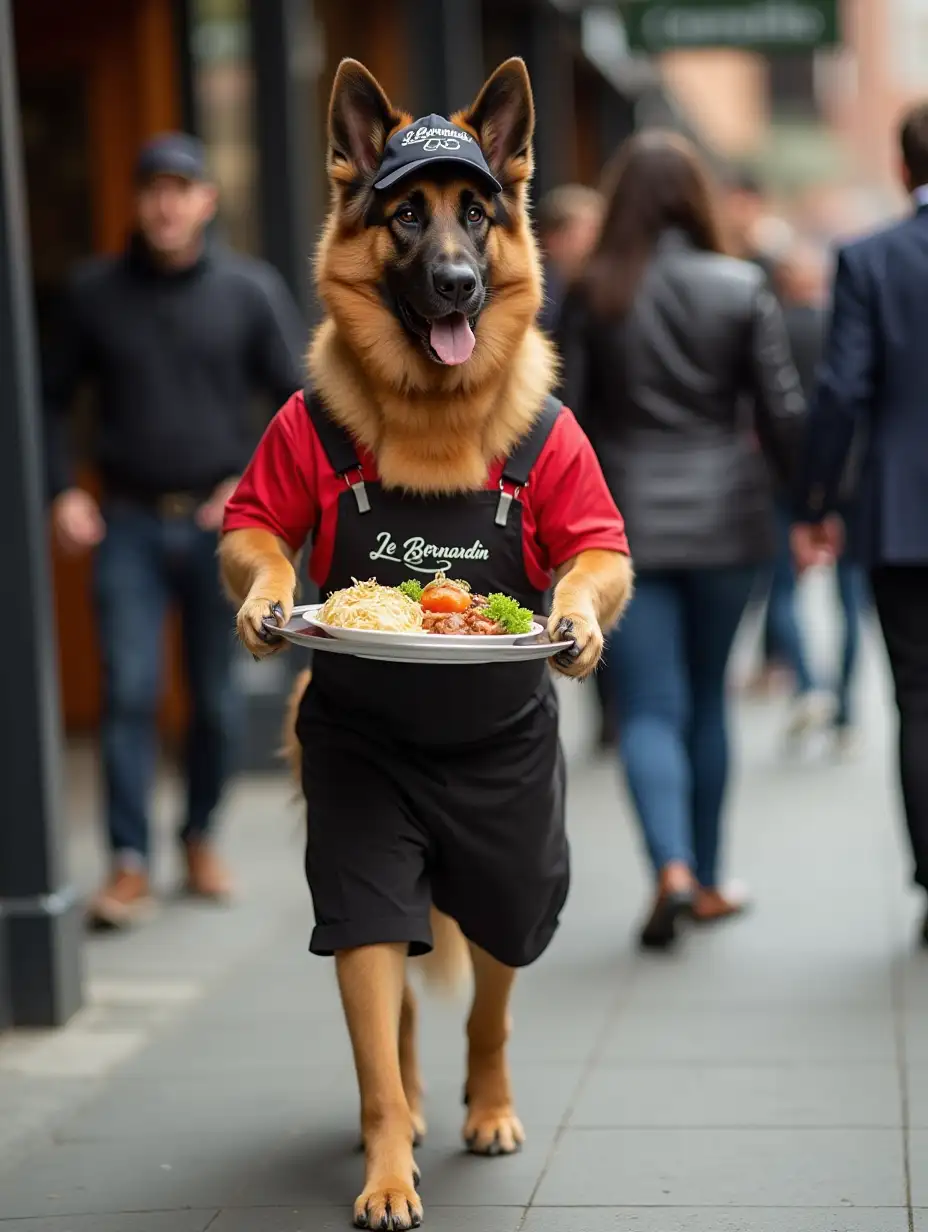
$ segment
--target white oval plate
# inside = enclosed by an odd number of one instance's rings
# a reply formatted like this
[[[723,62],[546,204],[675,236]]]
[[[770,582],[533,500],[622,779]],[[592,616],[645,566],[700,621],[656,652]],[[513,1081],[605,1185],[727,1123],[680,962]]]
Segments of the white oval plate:
[[[338,640],[349,641],[372,648],[389,646],[396,647],[424,647],[436,643],[436,654],[441,647],[470,648],[477,650],[475,643],[481,642],[491,646],[503,647],[515,645],[520,639],[535,636],[545,631],[541,624],[534,622],[530,631],[515,635],[476,636],[472,635],[434,635],[423,632],[394,632],[351,629],[329,625],[319,620],[318,616],[323,604],[309,606],[302,613],[302,620]]]
[[[572,652],[575,645],[573,640],[552,643],[545,633],[521,635],[512,645],[493,647],[486,644],[498,640],[492,637],[471,637],[456,639],[468,645],[447,646],[452,639],[444,636],[418,635],[413,645],[404,646],[382,641],[375,648],[331,637],[320,628],[307,623],[303,618],[307,608],[296,607],[288,625],[280,628],[271,618],[264,621],[267,632],[305,649],[320,653],[352,656],[358,658],[430,666],[496,664],[548,659],[563,652]]]

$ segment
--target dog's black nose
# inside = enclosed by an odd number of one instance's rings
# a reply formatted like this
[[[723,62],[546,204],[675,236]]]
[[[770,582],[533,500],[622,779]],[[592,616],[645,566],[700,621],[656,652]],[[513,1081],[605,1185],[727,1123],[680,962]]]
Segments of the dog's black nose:
[[[449,262],[437,266],[433,273],[433,284],[436,292],[456,309],[460,310],[471,300],[477,290],[477,276],[467,264]]]

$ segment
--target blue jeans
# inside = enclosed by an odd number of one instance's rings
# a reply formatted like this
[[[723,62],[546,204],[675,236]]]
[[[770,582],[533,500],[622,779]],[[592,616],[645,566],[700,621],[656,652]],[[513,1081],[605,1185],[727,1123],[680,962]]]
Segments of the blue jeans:
[[[717,886],[721,810],[728,773],[725,690],[726,669],[732,645],[758,573],[754,566],[697,570],[640,571],[634,597],[610,644],[609,668],[617,707],[620,753],[653,867],[657,872],[673,860],[689,864],[703,887]]]
[[[108,530],[96,556],[94,584],[97,622],[103,666],[104,694],[101,738],[109,842],[115,856],[149,857],[149,804],[158,750],[157,714],[164,683],[163,661],[166,617],[172,602],[180,608],[191,711],[186,750],[187,799],[180,838],[193,839],[206,835],[229,770],[235,703],[232,678],[234,635],[232,612],[221,590],[216,553],[217,535],[200,529],[191,518],[163,518],[143,508],[115,502],[103,509]]]
[[[777,529],[777,554],[770,579],[764,634],[765,659],[768,663],[779,662],[789,668],[794,676],[797,694],[806,694],[814,688],[814,681],[809,666],[796,608],[796,575],[790,542],[791,517],[787,507],[778,506],[776,513]]]
[[[794,672],[797,694],[807,693],[816,686],[809,667],[804,642],[796,610],[796,576],[789,539],[791,520],[788,509],[781,507],[777,510],[778,536],[778,553],[771,576],[765,625],[764,648],[767,662],[780,661]],[[866,579],[864,569],[847,555],[837,560],[836,581],[844,625],[844,638],[836,691],[837,699],[835,726],[846,726],[852,724],[851,691],[859,646],[860,623],[866,595]]]

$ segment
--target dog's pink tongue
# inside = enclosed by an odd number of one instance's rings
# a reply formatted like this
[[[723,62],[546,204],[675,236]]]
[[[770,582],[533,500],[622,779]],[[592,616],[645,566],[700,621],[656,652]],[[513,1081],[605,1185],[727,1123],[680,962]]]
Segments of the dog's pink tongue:
[[[454,313],[432,323],[430,335],[430,345],[444,364],[453,365],[464,363],[471,357],[475,344],[475,336],[466,317],[461,313]]]

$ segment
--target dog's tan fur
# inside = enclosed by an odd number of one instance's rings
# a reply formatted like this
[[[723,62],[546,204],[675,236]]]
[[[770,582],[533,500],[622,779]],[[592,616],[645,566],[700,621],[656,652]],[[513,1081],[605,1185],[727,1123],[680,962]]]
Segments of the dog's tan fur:
[[[346,60],[339,69],[331,96],[329,161],[332,207],[315,263],[317,284],[328,315],[314,336],[309,353],[310,378],[332,414],[372,452],[383,484],[416,492],[442,493],[483,488],[490,462],[507,454],[531,423],[556,379],[554,350],[534,326],[542,295],[540,265],[527,211],[533,120],[530,85],[521,60],[510,60],[490,78],[473,106],[452,119],[474,133],[503,189],[498,224],[488,233],[489,295],[476,327],[476,346],[468,363],[445,367],[428,358],[382,301],[377,285],[392,246],[384,228],[364,226],[364,183],[369,183],[387,137],[411,118],[395,110],[362,65]],[[367,1168],[364,1188],[354,1212],[362,1226],[408,1228],[421,1219],[412,1149],[424,1127],[415,1043],[416,1003],[405,977],[405,947],[377,945],[337,954],[336,966],[358,1073]],[[509,1153],[525,1136],[513,1109],[505,1050],[509,1029],[508,1000],[515,973],[466,943],[454,922],[434,914],[435,949],[426,964],[436,982],[455,985],[473,972],[474,997],[468,1024],[467,1116],[464,1135],[477,1153]],[[549,628],[569,617],[581,654],[563,673],[582,678],[594,669],[602,653],[603,631],[617,620],[631,592],[632,572],[628,558],[612,551],[585,551],[558,571]],[[296,581],[290,550],[266,531],[240,530],[225,535],[220,550],[225,585],[239,604],[238,628],[242,641],[258,657],[276,651],[257,636],[275,602],[291,617]],[[436,185],[423,179],[415,186],[427,196],[436,226],[460,195],[461,183]],[[287,718],[287,747],[298,775],[300,754],[294,736],[296,709],[308,682],[308,672],[296,684]]]

